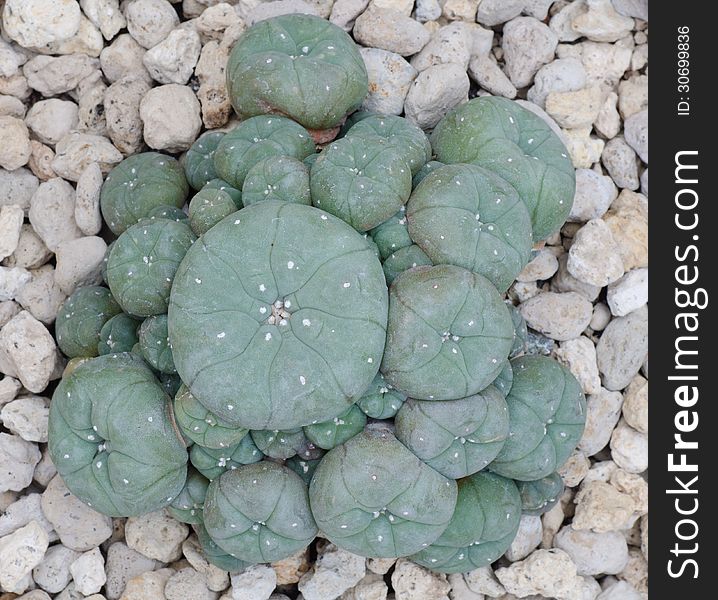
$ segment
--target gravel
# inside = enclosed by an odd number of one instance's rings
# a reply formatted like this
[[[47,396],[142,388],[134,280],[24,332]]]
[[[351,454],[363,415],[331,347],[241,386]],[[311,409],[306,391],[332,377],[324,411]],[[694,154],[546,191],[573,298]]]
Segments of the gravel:
[[[0,554],[0,592],[12,592],[27,600],[87,598],[93,600],[293,600],[301,590],[304,600],[482,600],[486,598],[549,597],[561,600],[643,600],[647,599],[648,281],[648,0],[284,0],[265,2],[254,0],[4,0],[0,46],[0,340]],[[523,517],[517,539],[498,564],[449,577],[432,573],[406,559],[361,559],[320,539],[312,551],[230,575],[206,562],[191,531],[162,511],[129,519],[106,518],[71,495],[49,461],[46,439],[49,397],[65,366],[52,334],[61,302],[77,287],[98,283],[106,244],[98,201],[104,175],[126,156],[151,148],[180,156],[205,129],[231,127],[235,122],[224,85],[226,61],[232,44],[247,26],[266,17],[291,12],[318,14],[348,31],[359,44],[369,74],[370,92],[361,108],[405,116],[429,131],[450,108],[484,93],[514,98],[547,121],[564,140],[576,170],[576,193],[568,224],[538,250],[507,294],[528,321],[533,351],[551,354],[570,368],[587,394],[587,427],[578,449],[561,470],[567,488],[559,503],[542,517]]]

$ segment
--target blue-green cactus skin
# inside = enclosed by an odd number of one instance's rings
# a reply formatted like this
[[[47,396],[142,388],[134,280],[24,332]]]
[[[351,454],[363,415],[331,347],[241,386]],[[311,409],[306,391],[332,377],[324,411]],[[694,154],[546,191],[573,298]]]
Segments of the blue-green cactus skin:
[[[167,312],[170,292],[175,274],[180,263],[196,238],[188,226],[184,223],[163,219],[135,224],[125,231],[116,241],[109,256],[107,274],[108,284],[113,295],[126,313],[141,317],[163,314]]]
[[[260,461],[265,457],[254,443],[250,435],[244,435],[239,443],[229,447],[216,449],[205,447],[195,444],[191,447],[189,457],[192,464],[201,474],[211,481],[220,476],[226,471],[235,469],[245,464],[252,464]]]
[[[308,15],[293,14],[275,17],[260,22],[246,31],[234,46],[227,65],[227,87],[234,110],[243,118],[269,113],[285,114],[310,129],[323,130],[339,125],[347,114],[359,108],[368,90],[368,78],[365,64],[352,38],[340,28],[324,19]]]
[[[145,152],[128,157],[116,166],[106,178],[101,191],[100,206],[105,221],[114,234],[119,235],[142,218],[147,217],[152,210],[163,205],[181,208],[189,192],[189,187],[182,168],[177,160],[169,156],[155,152]]]
[[[58,472],[73,494],[99,512],[112,516],[133,516],[157,510],[171,503],[180,492],[185,482],[187,469],[187,452],[183,441],[172,421],[169,398],[147,366],[132,353],[106,355],[84,362],[60,382],[53,395],[49,421],[49,452]]]
[[[248,432],[248,430],[235,427],[214,415],[195,399],[188,387],[182,384],[174,397],[174,410],[177,423],[184,436],[201,447],[218,450],[232,448],[239,444]]]
[[[539,480],[531,481],[516,481],[521,498],[523,514],[534,516],[539,516],[547,512],[557,504],[561,497],[564,491],[564,481],[558,473],[553,473]]]
[[[483,275],[502,293],[508,288],[529,260],[532,244],[531,221],[525,205],[511,185],[490,171],[475,165],[445,165],[432,172],[414,190],[406,208],[409,235],[435,264],[453,264]]]
[[[253,441],[257,447],[265,456],[280,460],[285,460],[299,454],[303,454],[309,443],[301,428],[289,431],[280,431],[276,430],[270,431],[265,430],[253,431],[250,433]]]
[[[194,195],[189,205],[189,223],[194,235],[199,236],[205,233],[220,221],[232,213],[236,212],[237,208],[231,196],[226,191],[204,187]]]
[[[521,481],[531,481],[546,477],[562,466],[579,442],[585,426],[585,398],[579,383],[567,368],[550,358],[539,356],[525,356],[512,359],[513,385],[507,397],[510,419],[510,436],[499,454],[489,467],[495,473]]]
[[[496,378],[492,383],[493,388],[494,387],[506,398],[510,391],[513,384],[513,368],[510,361],[505,363],[504,367]]]
[[[241,190],[233,187],[222,179],[216,178],[208,182],[202,189],[205,190],[219,190],[228,194],[232,199],[237,210],[238,210],[244,207],[242,200]]]
[[[215,151],[214,160],[215,168],[219,177],[235,188],[241,190],[248,171],[263,159],[272,156],[288,156],[301,160],[315,152],[315,146],[308,131],[296,122],[281,116],[255,116],[244,121],[225,135]]]
[[[317,534],[317,527],[309,506],[307,487],[299,476],[288,468],[273,462],[263,461],[226,472],[210,484],[204,506],[204,524],[209,534],[217,544],[231,555],[251,563],[261,563],[281,560],[308,546]]]
[[[366,137],[344,137],[326,146],[312,167],[310,175],[311,196],[314,205],[342,219],[359,231],[367,231],[381,224],[397,212],[407,201],[411,192],[411,172],[406,161],[387,140],[378,136]]]
[[[212,539],[207,532],[203,524],[194,525],[194,530],[205,556],[210,563],[224,571],[235,573],[245,570],[250,564],[237,558],[232,556],[219,547]]]
[[[253,430],[289,430],[340,415],[361,396],[376,374],[386,339],[387,292],[381,266],[367,242],[344,222],[310,206],[268,200],[248,207],[217,224],[187,254],[174,281],[169,312],[169,332],[176,369],[199,401],[224,421]]]
[[[97,355],[101,355],[120,352],[130,352],[135,344],[139,341],[138,334],[138,330],[142,322],[124,313],[120,313],[109,319],[102,327],[100,331],[100,338],[97,348]]]
[[[151,220],[162,219],[167,219],[179,222],[187,222],[189,218],[187,214],[180,208],[163,205],[153,208],[148,214],[146,218]]]
[[[482,276],[452,265],[441,265],[432,267],[417,267],[403,273],[391,284],[387,341],[381,368],[384,378],[397,389],[416,399],[429,400],[448,400],[470,396],[487,387],[498,375],[506,362],[513,340],[513,328],[509,313],[499,294],[489,281]]]
[[[440,538],[430,546],[411,557],[412,561],[435,571],[446,573],[466,572],[489,565],[505,553],[515,537],[519,527],[521,512],[521,500],[516,484],[511,480],[490,473],[480,472],[458,482],[458,498],[453,516],[448,526]]]
[[[163,373],[170,374],[176,373],[176,369],[174,365],[167,329],[167,315],[157,315],[145,319],[139,329],[139,342],[143,358],[154,369]]]
[[[182,158],[181,163],[183,165],[186,177],[189,184],[193,189],[198,190],[202,189],[207,183],[217,177],[214,165],[214,154],[217,147],[225,134],[224,132],[205,132],[195,141],[187,152]]]
[[[350,552],[369,557],[397,557],[410,555],[429,545],[441,535],[451,518],[456,501],[457,487],[455,482],[443,476],[420,460],[398,441],[384,423],[377,422],[355,437],[328,452],[315,472],[309,491],[312,511],[320,529],[330,541]]]
[[[362,137],[370,141],[373,137],[379,137],[386,140],[396,153],[403,157],[410,169],[413,177],[431,159],[432,149],[429,140],[423,130],[406,119],[398,116],[374,115],[361,120],[348,130],[345,137]]]
[[[575,171],[564,144],[542,119],[515,102],[499,97],[480,97],[463,104],[452,110],[438,123],[431,136],[431,143],[437,160],[448,164],[471,163],[484,167],[504,179],[514,187],[525,204],[531,217],[534,241],[544,239],[559,229],[570,213],[575,191]]]
[[[310,205],[311,201],[311,194],[309,180],[309,168],[302,161],[286,156],[270,156],[255,164],[248,172],[243,185],[242,192],[244,206],[271,199]]]
[[[65,300],[58,313],[55,323],[56,340],[61,351],[69,358],[86,357],[93,357],[98,355],[98,347],[103,326],[113,317],[121,313],[122,309],[106,288],[98,286],[88,286],[79,288]]]
[[[372,383],[357,402],[357,406],[370,418],[382,420],[393,418],[406,400],[406,396],[402,393],[396,390],[386,381],[381,373],[378,373]]]
[[[382,266],[388,286],[391,285],[400,274],[410,269],[421,267],[432,266],[433,264],[431,260],[418,245],[414,244],[400,249],[388,256],[384,261]]]
[[[347,412],[331,420],[311,425],[304,427],[304,432],[308,440],[318,447],[327,450],[345,442],[353,437],[362,431],[367,421],[366,415],[362,411],[357,405],[352,405]]]
[[[412,180],[412,189],[415,189],[429,174],[445,165],[439,161],[431,160],[424,165],[414,176]]]
[[[203,523],[202,513],[207,490],[209,482],[205,477],[195,470],[190,467],[185,484],[180,493],[172,502],[168,508],[168,512],[176,519],[184,523],[196,525]]]
[[[527,344],[528,332],[526,322],[525,320],[517,308],[513,305],[507,303],[511,316],[514,327],[514,340],[510,355],[510,358],[514,358],[525,353],[527,349]]]
[[[509,432],[509,418],[507,404],[501,393],[492,385],[478,394],[457,400],[431,402],[409,399],[400,409],[395,419],[396,437],[424,462],[445,476],[454,479],[466,477],[483,469],[495,458],[503,446]]]
[[[310,459],[306,459],[297,455],[286,460],[285,462],[285,466],[295,472],[304,482],[308,487],[316,469],[321,462],[323,454],[318,458]]]
[[[337,135],[337,139],[343,138],[354,125],[363,120],[373,116],[382,116],[375,112],[363,110],[357,110],[349,115],[341,127]]]
[[[168,395],[172,398],[175,396],[182,384],[181,380],[176,373],[170,374],[169,373],[155,372],[157,378],[162,387]]]
[[[370,231],[370,233],[379,250],[382,261],[386,260],[391,254],[401,249],[412,245],[413,242],[409,234],[404,206],[402,206],[398,212],[382,223]]]

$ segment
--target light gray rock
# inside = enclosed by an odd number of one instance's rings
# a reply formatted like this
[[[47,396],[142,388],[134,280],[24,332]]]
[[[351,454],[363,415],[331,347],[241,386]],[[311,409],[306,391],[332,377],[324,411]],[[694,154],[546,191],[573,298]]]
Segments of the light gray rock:
[[[148,49],[156,45],[166,38],[169,34],[179,23],[179,18],[171,4],[165,0],[132,0],[125,4],[124,13],[127,23],[128,32],[141,46]]]
[[[276,573],[272,568],[266,565],[253,565],[241,572],[231,576],[232,590],[232,600],[267,600],[272,594],[276,585]],[[311,596],[304,595],[307,600],[311,600]]]
[[[569,252],[567,267],[569,271],[576,279],[595,286],[602,287],[619,279],[624,273],[623,261],[617,244],[608,225],[601,219],[592,219],[579,229],[575,236]]]
[[[278,16],[290,14],[307,14],[319,16],[319,10],[314,4],[300,0],[274,0],[267,2],[261,2],[254,8],[250,12],[247,17],[247,24],[250,26],[260,21]]]
[[[572,222],[584,222],[602,217],[616,198],[618,194],[618,190],[610,177],[601,174],[591,169],[576,169],[576,189],[574,197],[574,202],[568,220]]]
[[[29,213],[30,224],[49,250],[55,251],[61,242],[82,237],[82,233],[74,222],[74,202],[75,192],[73,187],[63,179],[55,178],[41,184],[33,196]]]
[[[126,523],[125,532],[126,542],[129,547],[149,558],[168,563],[178,559],[181,555],[181,543],[188,537],[189,529],[185,524],[175,520],[164,509],[136,517],[130,517]]]
[[[648,110],[644,109],[630,116],[624,123],[624,133],[626,142],[633,148],[644,163],[648,165]]]
[[[208,7],[193,23],[200,36],[202,43],[205,44],[209,41],[215,41],[220,42],[223,40],[225,31],[230,28],[239,28],[243,29],[247,26],[240,18],[234,7],[225,2]]]
[[[332,544],[328,544],[319,555],[313,569],[304,575],[298,585],[299,589],[305,600],[333,600],[355,585],[364,577],[366,570],[364,558],[338,548]]]
[[[175,84],[170,84],[154,88],[145,94],[140,104],[140,117],[144,126],[144,140],[153,149],[171,152],[180,152],[188,149],[197,137],[202,127],[201,110],[200,103],[191,88]]]
[[[420,52],[411,59],[411,64],[417,71],[421,72],[432,66],[441,64],[454,63],[461,65],[466,71],[472,54],[473,41],[469,27],[462,21],[456,21],[448,25],[439,28]]]
[[[558,40],[555,34],[543,23],[532,17],[518,17],[504,25],[502,44],[506,66],[506,72],[512,83],[518,88],[526,87],[531,84],[537,71],[545,64],[553,60]]]
[[[557,272],[551,280],[551,290],[557,292],[575,292],[581,295],[590,301],[594,301],[598,296],[601,291],[601,287],[585,283],[576,279],[567,269],[568,253],[562,255],[558,258],[559,264],[559,268]]]
[[[123,595],[120,600],[167,600],[164,591],[166,584],[169,579],[175,572],[172,568],[164,568],[154,571],[149,571],[138,575],[128,581]]]
[[[539,251],[517,276],[516,280],[520,282],[542,281],[550,279],[554,275],[558,269],[558,261],[555,254],[549,249],[544,248],[543,250]]]
[[[625,271],[640,267],[648,267],[648,200],[640,194],[624,189],[613,203],[603,219],[609,226],[620,251]]]
[[[85,167],[77,181],[74,212],[75,222],[84,235],[94,236],[102,229],[102,218],[100,208],[100,194],[103,182],[102,170],[97,163],[91,163]]]
[[[629,473],[643,473],[648,467],[648,436],[634,429],[627,424],[624,419],[621,419],[618,424],[612,435],[610,443],[611,453],[612,458],[617,465]]]
[[[648,510],[647,493],[647,484],[640,476],[618,469],[611,476],[612,480],[619,475],[623,478],[621,483],[629,483],[626,487],[602,481],[594,481],[584,484],[574,498],[576,508],[571,527],[577,531],[589,530],[596,533],[618,532],[627,540],[626,534],[634,525],[640,516]],[[642,483],[643,489],[638,488]]]
[[[368,571],[375,574],[384,575],[393,567],[397,559],[393,558],[368,558],[366,562],[366,567]]]
[[[351,31],[354,25],[356,18],[363,13],[369,3],[369,0],[337,0],[334,4],[329,19],[329,21],[346,31]]]
[[[648,172],[648,167],[642,173],[640,177],[640,191],[644,196],[648,197],[648,183],[649,179]]]
[[[45,518],[41,508],[41,496],[37,493],[32,493],[23,496],[8,506],[0,517],[0,538],[10,534],[34,520],[46,531],[50,542],[56,541],[58,537],[49,521]]]
[[[105,567],[106,575],[105,594],[109,600],[118,600],[124,591],[127,581],[145,572],[154,570],[157,566],[157,562],[131,549],[123,542],[115,542],[108,547]]]
[[[435,21],[442,15],[442,7],[438,0],[416,0],[415,5],[415,11],[414,16],[417,21],[422,22]]]
[[[638,373],[634,378],[624,392],[624,404],[622,410],[623,417],[628,425],[642,433],[648,433],[648,381]]]
[[[597,361],[602,378],[603,386],[610,390],[621,390],[627,386],[640,369],[648,350],[647,346],[648,334],[648,308],[644,306],[623,317],[619,317],[611,321],[604,331],[597,345]]]
[[[583,335],[575,339],[566,341],[560,344],[560,348],[555,351],[555,356],[560,362],[568,367],[581,385],[582,389],[585,394],[594,394],[599,392],[601,388],[601,382],[598,370],[595,347],[592,341]]]
[[[48,593],[58,593],[65,589],[72,579],[70,571],[70,565],[82,554],[60,544],[57,544],[49,547],[41,563],[33,569],[32,574],[35,583]]]
[[[16,205],[21,207],[26,215],[29,209],[31,199],[39,185],[39,181],[37,177],[31,173],[28,169],[22,168],[10,171],[0,167],[0,206]]]
[[[0,381],[0,406],[3,406],[15,398],[22,387],[19,381],[12,377],[5,375]],[[19,307],[12,308],[13,302],[4,302],[0,304],[0,328],[21,310]],[[10,306],[10,310],[6,309]],[[6,316],[7,320],[5,321]]]
[[[471,590],[465,580],[463,574],[459,573],[455,573],[447,575],[447,579],[451,588],[449,595],[449,600],[485,600],[485,596]]]
[[[580,38],[580,34],[574,30],[572,25],[575,17],[585,14],[588,10],[586,0],[577,0],[559,5],[559,9],[554,13],[549,22],[549,26],[556,34],[560,42],[573,42]]]
[[[624,16],[637,18],[646,21],[648,20],[648,0],[612,0],[613,8],[619,13]]]
[[[571,29],[581,36],[595,42],[615,42],[631,33],[634,26],[634,20],[616,12],[610,0],[586,0],[586,11],[576,15],[571,21]]]
[[[12,116],[0,116],[0,138],[4,141],[0,148],[0,167],[11,171],[22,167],[27,164],[32,152],[28,130],[23,120],[17,118]]]
[[[26,389],[34,393],[42,392],[46,387],[55,369],[56,357],[56,348],[55,341],[43,324],[26,311],[21,311],[6,324],[0,331],[0,371],[11,376],[18,378]]]
[[[403,57],[395,53],[376,48],[359,48],[366,67],[369,80],[369,92],[362,104],[362,109],[388,115],[399,115],[403,112],[404,102],[410,87],[418,73]]]
[[[57,473],[56,469],[53,463],[47,446],[42,448],[42,454],[40,462],[36,466],[34,470],[33,479],[36,483],[44,488],[48,485],[51,480]],[[50,535],[52,541],[59,538],[55,532]]]
[[[105,94],[104,104],[106,113],[108,134],[114,145],[126,156],[140,151],[143,146],[143,125],[140,113],[140,105],[145,95],[152,87],[143,76],[128,75],[109,86]]]
[[[194,569],[203,576],[207,586],[210,590],[220,592],[228,588],[230,584],[230,580],[227,572],[208,562],[198,541],[196,535],[193,534],[182,543],[182,552],[185,558]]]
[[[545,111],[563,128],[572,129],[586,127],[590,127],[597,118],[603,103],[603,93],[598,86],[591,86],[575,91],[552,91],[545,98]]]
[[[123,157],[120,151],[104,136],[75,132],[71,132],[60,140],[56,146],[56,156],[52,163],[52,168],[59,176],[71,181],[76,182],[86,167],[92,163],[96,163],[104,173],[108,173],[112,167],[121,161]]]
[[[30,87],[47,97],[59,95],[74,90],[82,80],[91,75],[99,66],[99,60],[84,54],[72,54],[70,55],[53,57],[40,55],[33,58],[24,65],[23,72]]]
[[[162,84],[168,84],[172,83],[184,85],[189,79],[200,56],[201,46],[199,34],[194,29],[187,27],[177,27],[165,39],[147,51],[143,58],[143,63],[154,80]]]
[[[360,15],[356,20],[353,33],[356,40],[366,46],[383,49],[405,56],[416,54],[427,44],[431,36],[429,32],[419,23],[404,14],[392,10],[377,8],[370,4],[367,10]]]
[[[84,13],[91,22],[99,29],[106,40],[111,40],[122,29],[126,26],[126,21],[119,7],[119,0],[80,0],[80,4]]]
[[[53,252],[49,251],[40,237],[39,237],[30,224],[23,224],[21,228],[19,237],[16,249],[10,256],[5,259],[4,264],[10,267],[21,267],[32,270],[41,266],[51,258]]]
[[[620,42],[614,44],[589,41],[585,41],[575,44],[560,44],[556,49],[557,56],[562,59],[572,57],[579,59],[582,63],[586,72],[586,85],[600,85],[604,90],[611,91],[617,84],[629,67],[633,51],[633,45]],[[574,2],[571,6],[578,3]]]
[[[648,301],[648,268],[639,268],[630,271],[618,280],[608,286],[607,295],[607,302],[613,316],[624,316],[646,304]]]
[[[86,596],[98,593],[106,581],[106,577],[104,569],[104,558],[99,548],[95,548],[79,556],[70,566],[70,571],[77,591]]]
[[[49,407],[49,399],[37,396],[22,396],[3,406],[0,412],[0,417],[5,428],[29,442],[47,442]]]
[[[519,310],[529,326],[554,340],[562,341],[577,338],[587,327],[592,315],[592,304],[582,296],[574,292],[561,293],[549,292],[543,292],[531,298],[519,306]]]
[[[0,39],[0,77],[9,78],[16,74],[21,66],[27,61],[25,54],[16,50],[16,48],[4,39]]]
[[[577,575],[576,566],[568,555],[560,549],[545,550],[541,549],[530,555],[526,560],[513,563],[510,567],[497,569],[495,573],[497,577],[509,593],[521,598],[532,594],[565,600],[575,598],[576,590],[582,583]]]
[[[578,448],[588,456],[595,455],[608,445],[614,428],[618,422],[621,415],[621,410],[623,402],[623,397],[620,392],[611,391],[601,388],[598,392],[587,396],[586,401],[586,422],[584,432],[579,443]]]
[[[470,590],[475,593],[484,595],[490,598],[498,598],[506,594],[506,590],[496,577],[491,566],[487,566],[479,568],[463,574],[463,577]]]
[[[618,108],[621,115],[624,120],[628,118],[639,111],[647,109],[648,105],[648,75],[637,74],[619,82],[618,97]]]
[[[36,565],[40,563],[49,545],[48,534],[36,521],[31,521],[29,524],[4,537],[0,538],[0,585],[5,591],[18,593],[22,593],[28,588],[28,576]]]
[[[64,302],[67,296],[59,287],[55,279],[55,270],[52,265],[48,264],[30,271],[31,279],[20,291],[16,299],[18,303],[36,319],[47,325],[53,323],[61,306]]]
[[[205,578],[193,568],[187,567],[179,570],[169,578],[165,586],[164,592],[167,600],[184,600],[190,598],[194,600],[216,600],[220,594],[209,589]],[[256,595],[257,600],[265,600],[261,595]]]
[[[611,314],[610,310],[606,304],[602,302],[599,302],[594,306],[594,310],[591,322],[589,325],[594,332],[603,331],[610,321],[611,319]]]
[[[515,87],[491,56],[479,54],[475,56],[470,60],[469,67],[469,73],[472,79],[492,95],[501,96],[511,99],[516,97],[517,91]]]
[[[414,81],[407,95],[404,108],[406,118],[422,128],[427,129],[433,128],[450,109],[467,100],[470,84],[469,78],[462,66],[451,63],[444,65],[436,65],[421,72]]]
[[[13,399],[14,395],[8,395],[14,393],[22,386],[18,383],[11,383],[17,381],[13,378],[6,375],[0,382],[0,404],[3,404]],[[4,326],[11,319],[20,312],[21,308],[15,301],[9,300],[0,302],[0,327]]]
[[[74,0],[6,0],[2,17],[5,32],[9,38],[15,41],[24,48],[36,49],[41,48],[50,44],[67,40],[76,34],[80,26],[81,13],[79,4]]]
[[[505,554],[506,559],[512,562],[522,560],[528,556],[541,542],[543,534],[543,528],[540,516],[522,515],[520,519],[519,527],[516,536],[509,547]]]
[[[430,571],[416,564],[405,558],[400,558],[391,577],[391,583],[397,598],[403,600],[446,600],[450,587],[446,575]]]
[[[150,79],[149,74],[144,67],[143,60],[145,49],[136,42],[133,37],[126,33],[120,35],[109,45],[104,48],[101,53],[99,59],[102,70],[107,80],[111,83],[113,83],[129,75]]]
[[[579,575],[616,574],[623,570],[628,560],[628,548],[624,536],[618,532],[597,533],[586,530],[575,530],[569,525],[559,531],[554,540],[555,545],[569,555],[575,564]]]
[[[601,160],[606,169],[618,187],[633,190],[637,190],[640,184],[638,174],[638,167],[636,154],[620,135],[608,141],[602,153]]]
[[[521,14],[525,4],[525,0],[480,0],[476,16],[476,21],[485,26],[490,27],[509,21]]]
[[[69,296],[76,288],[101,283],[102,279],[101,271],[107,249],[107,245],[101,237],[89,236],[63,242],[57,246],[56,257],[55,281],[63,292]]]
[[[549,9],[554,2],[554,0],[525,0],[523,13],[536,18],[541,21],[545,20],[548,15]]]
[[[0,266],[0,301],[5,301],[15,299],[21,292],[24,287],[31,279],[31,274],[25,269],[21,267],[4,267]]]
[[[621,118],[617,108],[618,95],[614,92],[610,92],[606,97],[599,113],[594,122],[594,126],[597,132],[607,139],[612,139],[620,132],[621,126]]]
[[[67,488],[59,475],[51,480],[42,495],[42,510],[58,534],[63,545],[78,552],[84,552],[97,546],[110,537],[112,533],[112,519],[100,514],[74,496]]]
[[[0,493],[8,491],[23,491],[31,482],[35,465],[39,462],[41,455],[36,444],[28,442],[17,436],[4,433],[0,433],[0,462],[6,467],[0,470]]]
[[[618,581],[605,589],[597,596],[595,600],[643,600],[643,596],[637,591],[626,581]]]

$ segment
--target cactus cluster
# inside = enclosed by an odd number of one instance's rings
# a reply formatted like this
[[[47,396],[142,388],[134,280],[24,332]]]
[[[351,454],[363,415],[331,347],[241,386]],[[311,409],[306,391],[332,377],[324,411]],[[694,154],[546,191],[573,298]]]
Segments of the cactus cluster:
[[[205,132],[182,158],[150,152],[129,156],[109,174],[101,191],[101,207],[108,229],[117,236],[106,255],[105,286],[81,287],[66,302],[57,318],[57,341],[70,361],[51,403],[49,450],[59,473],[76,496],[107,516],[131,516],[163,508],[194,527],[208,560],[227,571],[281,559],[307,546],[319,534],[350,551],[368,557],[409,557],[430,569],[452,574],[489,564],[504,553],[515,536],[522,512],[534,515],[549,509],[563,490],[558,470],[579,442],[585,421],[585,401],[578,382],[565,367],[547,357],[526,355],[526,325],[504,294],[531,257],[532,247],[559,228],[568,214],[574,193],[573,170],[560,141],[542,120],[508,99],[477,97],[447,114],[430,136],[402,117],[355,112],[367,91],[367,74],[356,47],[342,30],[317,17],[293,15],[268,19],[249,29],[234,46],[227,71],[229,93],[241,121],[228,132]]]

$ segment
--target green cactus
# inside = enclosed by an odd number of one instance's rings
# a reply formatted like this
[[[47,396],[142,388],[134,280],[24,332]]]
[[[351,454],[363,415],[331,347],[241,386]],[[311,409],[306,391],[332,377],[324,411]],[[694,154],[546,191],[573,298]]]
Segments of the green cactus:
[[[505,292],[529,260],[532,243],[531,222],[527,209],[512,186],[490,171],[474,165],[446,165],[427,175],[414,191],[407,205],[406,216],[409,234],[435,264],[453,264],[475,272],[489,279],[499,291]]]
[[[196,190],[200,190],[210,181],[217,177],[214,165],[214,154],[218,146],[225,134],[222,132],[205,132],[195,141],[187,152],[180,161],[184,169],[187,181],[192,188]]]
[[[521,498],[523,514],[535,516],[539,516],[550,510],[557,504],[564,491],[564,481],[558,473],[553,473],[545,477],[534,481],[516,481]]]
[[[275,430],[271,431],[263,430],[250,432],[252,439],[257,447],[265,456],[280,460],[284,460],[303,453],[307,446],[308,442],[301,428],[289,431],[281,431]]]
[[[221,549],[212,539],[207,532],[203,524],[196,524],[194,529],[201,547],[207,560],[212,564],[222,570],[232,573],[241,572],[249,566],[249,563],[240,560]]]
[[[506,401],[496,387],[490,386],[478,394],[458,400],[432,402],[409,399],[398,412],[395,419],[396,437],[424,462],[445,476],[454,479],[466,477],[484,469],[498,454],[504,444],[509,432],[509,419]]]
[[[386,258],[382,265],[386,280],[388,285],[391,285],[400,274],[410,269],[422,266],[424,267],[434,265],[430,259],[418,245],[412,243],[412,245],[399,249]]]
[[[202,516],[204,503],[209,482],[206,478],[194,469],[190,468],[183,488],[180,493],[172,502],[168,508],[168,512],[176,519],[182,522],[195,525],[203,522]]]
[[[154,152],[147,152],[128,157],[116,166],[106,178],[101,191],[100,206],[105,221],[114,234],[119,235],[159,206],[182,207],[189,191],[189,187],[182,168],[178,161],[169,156]]]
[[[310,509],[306,485],[298,475],[286,467],[272,462],[263,461],[226,472],[211,482],[207,492],[203,514],[205,528],[215,543],[231,555],[248,562],[257,563],[277,561],[287,557],[304,548],[313,540],[318,530]]]
[[[357,402],[357,406],[370,418],[383,420],[393,418],[406,400],[406,396],[400,392],[396,390],[386,381],[381,373],[377,373],[376,377],[368,388]]]
[[[489,385],[498,375],[504,366],[513,341],[513,328],[508,310],[494,287],[484,277],[457,266],[441,265],[432,267],[417,267],[405,272],[394,281],[390,289],[389,312],[386,347],[381,368],[384,378],[397,389],[414,398],[425,400],[447,400],[466,397],[475,394]]]
[[[375,112],[363,110],[357,110],[349,115],[341,126],[338,134],[337,135],[337,139],[343,138],[354,125],[363,120],[373,116],[382,116]]]
[[[232,198],[237,210],[243,208],[241,190],[234,188],[222,179],[217,178],[210,181],[202,188],[203,190],[212,189],[219,190],[227,193]]]
[[[227,216],[237,211],[235,203],[230,194],[223,190],[206,187],[194,195],[189,205],[189,223],[194,235],[199,236],[205,233],[223,219]]]
[[[528,332],[526,322],[518,309],[513,304],[507,303],[514,327],[514,342],[510,354],[510,358],[514,358],[526,352]]]
[[[414,176],[412,182],[412,189],[415,189],[423,179],[427,177],[429,174],[445,165],[439,161],[431,160],[424,165]]]
[[[153,511],[168,505],[178,496],[185,482],[187,469],[187,452],[183,441],[172,421],[169,398],[143,361],[131,353],[109,354],[84,362],[60,382],[53,395],[49,420],[49,451],[57,471],[73,494],[99,512],[112,516],[133,516]]]
[[[295,472],[304,481],[305,485],[309,485],[316,469],[321,462],[323,454],[317,458],[306,459],[297,455],[286,460],[284,464],[288,468]]]
[[[149,212],[146,218],[155,220],[158,219],[167,219],[179,222],[187,222],[189,218],[187,214],[180,208],[172,206],[161,205],[156,207]]]
[[[315,151],[315,146],[308,131],[296,122],[281,116],[255,116],[242,122],[225,135],[215,151],[214,159],[215,169],[219,177],[235,188],[241,190],[248,171],[263,159],[272,156],[287,156],[302,160]]]
[[[233,470],[245,464],[251,464],[261,461],[264,457],[249,435],[244,435],[238,443],[232,446],[218,449],[201,446],[196,444],[191,447],[189,456],[191,464],[204,476],[211,481],[222,475],[226,471]]]
[[[453,109],[437,124],[430,138],[437,160],[448,164],[459,163],[472,163],[488,169],[508,182],[517,190],[531,217],[534,241],[544,239],[559,229],[568,216],[572,206],[575,189],[575,171],[564,144],[542,119],[517,103],[504,98],[491,96],[476,98]]]
[[[406,160],[389,141],[378,136],[358,136],[343,138],[332,143],[324,149],[312,167],[310,181],[312,201],[315,206],[339,217],[360,231],[367,231],[381,224],[397,212],[407,201],[411,192],[411,173]]]
[[[178,372],[200,402],[220,418],[235,425],[252,429],[289,430],[340,415],[362,394],[376,374],[384,347],[387,304],[387,293],[379,262],[363,237],[341,221],[313,207],[268,200],[246,208],[215,226],[188,253],[175,278],[169,312],[169,335]]]
[[[180,263],[195,240],[195,236],[186,224],[165,219],[157,219],[136,224],[127,229],[115,242],[108,260],[107,274],[108,284],[113,295],[124,311],[134,316],[145,317],[167,313],[173,278]]]
[[[256,164],[249,170],[243,184],[242,197],[245,206],[262,201],[272,199],[303,204],[311,205],[311,196],[309,180],[309,169],[302,161],[286,156],[269,156]]]
[[[578,382],[568,369],[554,360],[543,356],[522,356],[512,360],[513,384],[506,400],[509,408],[510,436],[499,454],[489,467],[495,473],[521,481],[531,481],[546,477],[563,465],[579,442],[584,429],[586,412],[584,395]]]
[[[304,427],[304,432],[308,440],[318,447],[327,450],[345,442],[359,433],[363,430],[367,420],[363,411],[356,405],[352,405],[347,412],[331,420],[311,425]]]
[[[412,555],[435,541],[447,527],[456,503],[457,487],[455,482],[445,477],[421,461],[397,440],[385,424],[378,422],[361,433],[328,452],[316,470],[309,489],[311,507],[318,526],[328,539],[345,550],[367,557],[394,557]]]
[[[55,322],[56,340],[61,351],[69,358],[84,357],[93,357],[98,355],[98,345],[101,340],[101,332],[105,324],[113,317],[123,312],[120,306],[116,301],[108,289],[98,286],[89,286],[79,288],[70,295],[59,309]]]
[[[386,260],[390,255],[401,249],[412,245],[413,242],[409,234],[404,206],[402,206],[398,212],[382,223],[370,231],[370,235],[378,247],[382,261]]]
[[[513,369],[510,361],[505,363],[504,367],[491,385],[497,389],[502,394],[504,398],[509,394],[513,383]]]
[[[167,329],[167,316],[163,314],[150,317],[144,320],[139,329],[139,342],[142,355],[146,362],[154,369],[163,373],[170,374],[176,373],[176,369],[174,365]]]
[[[226,71],[229,96],[235,111],[243,118],[269,113],[286,115],[310,129],[324,130],[339,125],[347,114],[359,108],[368,90],[368,79],[364,62],[354,42],[346,32],[325,20],[309,15],[293,14],[275,17],[260,22],[245,32],[235,45],[230,55]]]
[[[101,355],[120,352],[130,352],[135,344],[139,341],[138,334],[138,330],[142,322],[124,313],[120,313],[110,318],[102,327],[100,331],[100,339],[97,346],[97,355]]]
[[[438,540],[428,547],[411,557],[412,561],[436,571],[447,573],[455,573],[466,572],[489,565],[506,552],[517,533],[521,514],[521,500],[516,484],[512,481],[491,473],[480,472],[458,482],[458,497],[454,513],[448,526]]]

